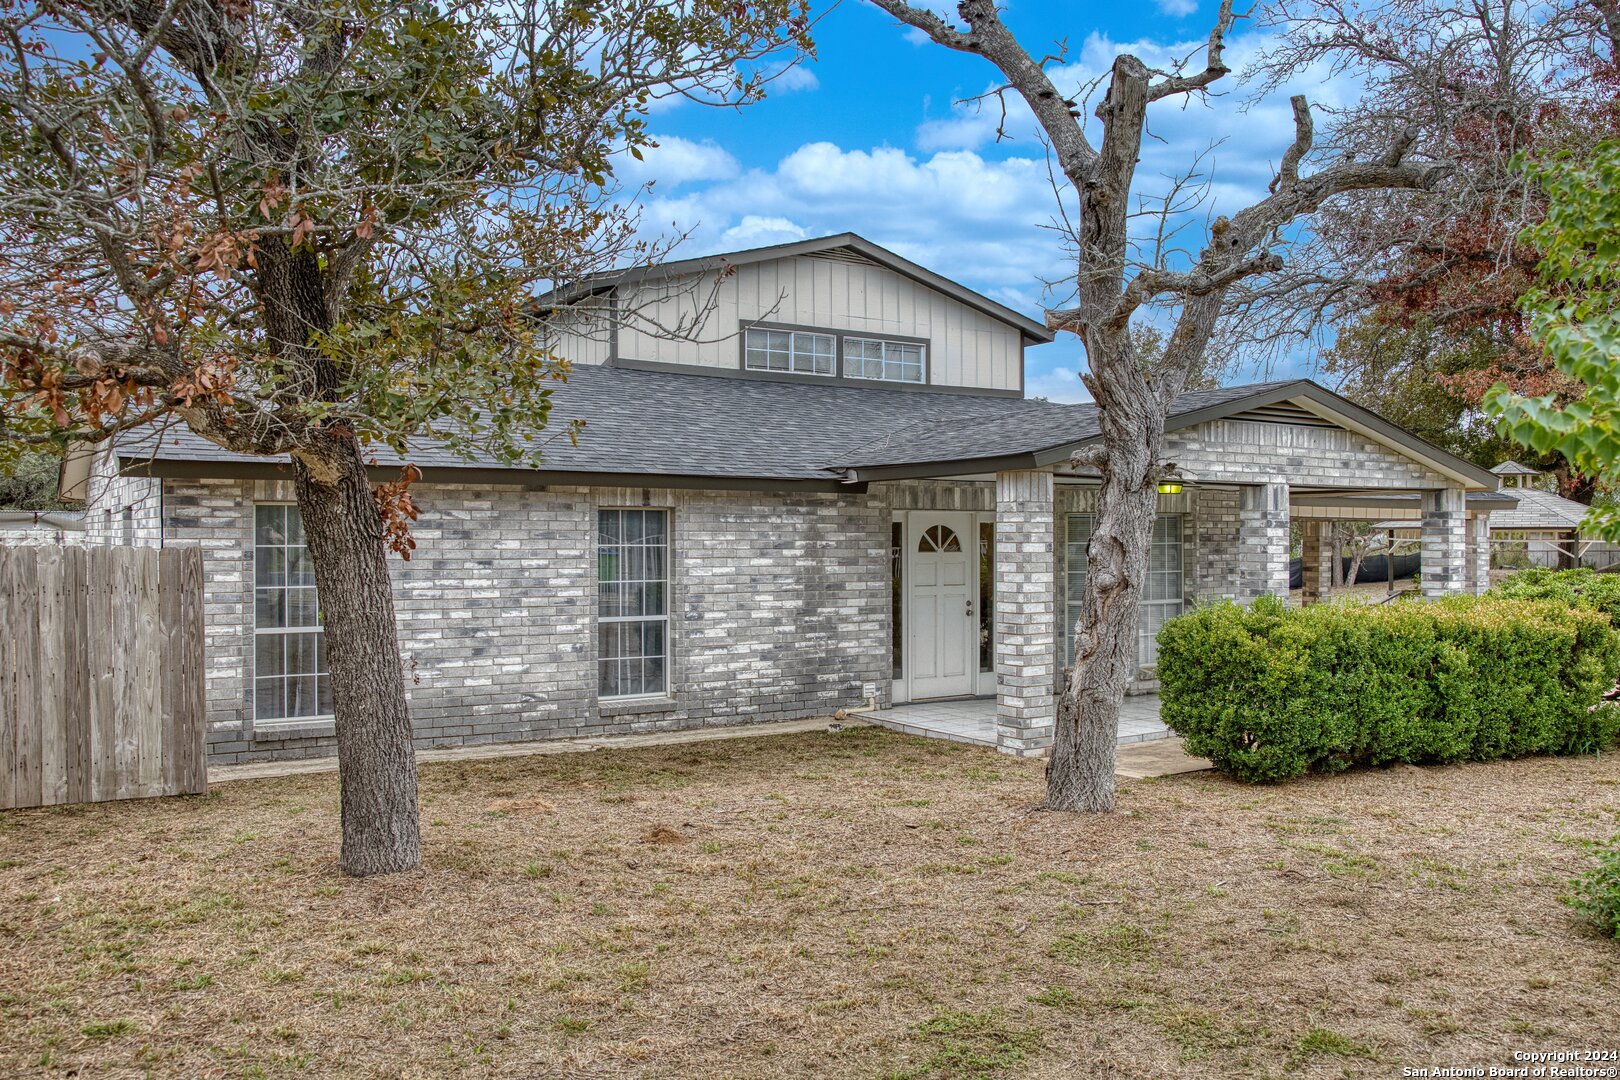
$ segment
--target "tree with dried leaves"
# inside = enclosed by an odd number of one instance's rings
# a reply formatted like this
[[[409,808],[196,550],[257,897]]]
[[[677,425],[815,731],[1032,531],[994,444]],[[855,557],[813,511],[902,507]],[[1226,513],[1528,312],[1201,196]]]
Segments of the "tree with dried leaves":
[[[1150,246],[1144,259],[1132,231],[1132,188],[1152,107],[1180,108],[1201,101],[1229,72],[1223,53],[1235,18],[1230,0],[1223,0],[1202,54],[1202,63],[1156,72],[1133,54],[1116,57],[1094,114],[1101,126],[1092,136],[1080,107],[1054,82],[1045,60],[1014,38],[991,0],[962,0],[956,25],[901,0],[873,0],[878,6],[942,46],[988,59],[1033,113],[1076,204],[1066,220],[1075,263],[1075,306],[1047,312],[1048,326],[1079,336],[1090,368],[1082,378],[1098,404],[1101,443],[1075,456],[1075,467],[1098,470],[1101,480],[1071,671],[1058,703],[1055,740],[1047,770],[1047,806],[1064,811],[1109,811],[1114,806],[1114,760],[1119,708],[1135,670],[1138,612],[1157,504],[1157,485],[1166,474],[1163,446],[1166,411],[1202,364],[1217,328],[1286,278],[1289,228],[1346,193],[1379,189],[1421,190],[1435,185],[1445,169],[1413,155],[1416,131],[1396,130],[1375,152],[1337,159],[1310,171],[1316,139],[1311,109],[1303,97],[1293,99],[1294,129],[1266,198],[1211,223],[1200,250],[1180,259],[1169,245]],[[1171,327],[1160,354],[1146,358],[1136,349],[1131,326],[1152,310]]]
[[[390,545],[408,557],[412,470],[376,489],[366,467],[384,447],[405,462],[425,442],[514,464],[538,461],[552,382],[567,370],[545,350],[536,290],[656,252],[635,240],[637,222],[612,177],[615,155],[642,153],[650,104],[673,95],[725,106],[755,101],[770,76],[809,48],[807,15],[794,0],[0,0],[0,450],[100,442],[155,421],[179,423],[229,451],[289,458],[326,626],[341,780],[343,870],[358,875],[403,871],[420,863],[416,775],[386,558]]]
[[[1398,419],[1426,421],[1418,432],[1491,466],[1504,450],[1480,407],[1487,389],[1500,381],[1518,393],[1570,402],[1581,393],[1529,336],[1519,299],[1534,286],[1541,253],[1523,232],[1546,215],[1546,198],[1517,162],[1567,153],[1586,155],[1600,140],[1620,136],[1620,0],[1480,0],[1460,7],[1445,0],[1274,0],[1262,14],[1277,38],[1258,68],[1263,88],[1277,86],[1307,67],[1328,68],[1363,86],[1364,92],[1329,111],[1324,139],[1351,152],[1373,150],[1399,128],[1416,127],[1426,147],[1455,165],[1431,193],[1417,199],[1372,190],[1327,208],[1313,239],[1313,254],[1341,283],[1329,293],[1337,321],[1348,324],[1330,358],[1351,397]],[[1584,500],[1592,496],[1591,483],[1554,453],[1535,462],[1558,474],[1563,493]]]

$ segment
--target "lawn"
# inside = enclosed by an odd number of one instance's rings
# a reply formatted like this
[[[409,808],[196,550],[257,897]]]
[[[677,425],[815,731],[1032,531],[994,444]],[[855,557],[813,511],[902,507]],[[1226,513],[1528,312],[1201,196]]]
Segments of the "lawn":
[[[1118,814],[1097,820],[1038,812],[1042,766],[980,750],[860,728],[840,733],[424,766],[422,778],[426,863],[421,872],[384,880],[348,881],[334,869],[337,801],[331,773],[221,785],[208,796],[0,815],[0,1075],[454,1077],[1399,1076],[1401,1066],[1510,1064],[1512,1051],[1613,1047],[1620,1006],[1620,951],[1584,928],[1557,899],[1586,860],[1581,843],[1612,835],[1620,815],[1620,759],[1543,759],[1425,770],[1403,767],[1252,789],[1206,774],[1123,784]]]

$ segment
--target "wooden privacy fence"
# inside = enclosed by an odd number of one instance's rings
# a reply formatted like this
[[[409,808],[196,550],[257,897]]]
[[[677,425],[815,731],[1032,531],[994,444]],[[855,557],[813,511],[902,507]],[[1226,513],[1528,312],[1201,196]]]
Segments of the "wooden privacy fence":
[[[204,792],[206,785],[201,551],[196,548],[65,547],[0,547],[0,809]]]

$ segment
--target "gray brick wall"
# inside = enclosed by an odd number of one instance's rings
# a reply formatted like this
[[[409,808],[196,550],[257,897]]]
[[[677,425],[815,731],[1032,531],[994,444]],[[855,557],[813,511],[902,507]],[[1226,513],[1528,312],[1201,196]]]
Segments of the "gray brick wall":
[[[1166,435],[1164,455],[1195,481],[1250,484],[1278,477],[1295,486],[1354,487],[1399,489],[1448,487],[1457,482],[1347,429],[1229,419],[1212,421]]]
[[[863,683],[877,683],[886,696],[889,672],[889,505],[872,496],[618,489],[553,488],[543,491],[420,485],[417,552],[410,562],[391,561],[408,693],[418,747],[608,734],[819,715],[860,701]],[[252,518],[255,501],[292,501],[290,487],[280,483],[165,481],[167,543],[199,543],[206,553],[210,756],[217,763],[327,755],[335,751],[329,723],[254,725],[251,702]],[[671,695],[662,701],[596,701],[594,544],[597,506],[655,506],[671,513]]]
[[[1264,595],[1287,597],[1289,592],[1289,496],[1287,483],[1248,484],[1239,490],[1237,548],[1237,599],[1245,602]]]
[[[1466,535],[1467,525],[1464,493],[1460,489],[1449,488],[1425,493],[1422,500],[1423,509],[1420,566],[1422,596],[1433,598],[1456,594],[1468,590],[1470,584],[1466,553]]]
[[[85,488],[85,544],[161,547],[163,539],[162,482],[149,477],[119,475],[116,469],[113,447],[109,442],[99,449],[92,458],[90,476]]]
[[[1194,551],[1191,561],[1193,581],[1187,595],[1189,599],[1200,603],[1238,597],[1240,593],[1240,566],[1237,553],[1240,520],[1238,492],[1233,489],[1196,489],[1196,511],[1193,519]]]
[[[632,732],[825,714],[860,701],[869,682],[887,700],[891,678],[890,518],[900,508],[997,511],[998,665],[1011,658],[1023,682],[1003,689],[1012,750],[1039,750],[1050,737],[1051,692],[1061,677],[1065,516],[1091,509],[1094,491],[1062,484],[1042,505],[1041,473],[1020,473],[1003,483],[922,481],[874,485],[868,494],[811,494],[564,487],[532,489],[418,485],[417,555],[408,563],[393,560],[401,648],[417,741],[423,747]],[[1168,455],[1195,479],[1232,486],[1197,486],[1161,499],[1160,511],[1183,514],[1185,596],[1189,602],[1286,590],[1287,486],[1256,483],[1282,474],[1297,485],[1445,488],[1445,479],[1352,433],[1324,428],[1223,421],[1171,436]],[[328,755],[335,751],[329,723],[255,725],[252,713],[252,523],[254,502],[293,500],[288,484],[278,482],[113,480],[102,489],[116,504],[160,508],[164,542],[201,545],[208,579],[208,691],[211,760],[222,762]],[[596,695],[595,536],[597,507],[664,507],[671,513],[671,693],[665,701],[599,702]]]
[[[1057,659],[1056,570],[1053,477],[1048,472],[1012,471],[997,474],[995,593],[998,749],[1018,755],[1038,754],[1050,747],[1055,716],[1053,691]]]
[[[1468,519],[1468,550],[1467,555],[1469,567],[1468,581],[1470,590],[1477,595],[1486,591],[1491,586],[1489,577],[1491,551],[1489,537],[1489,514],[1475,514]]]

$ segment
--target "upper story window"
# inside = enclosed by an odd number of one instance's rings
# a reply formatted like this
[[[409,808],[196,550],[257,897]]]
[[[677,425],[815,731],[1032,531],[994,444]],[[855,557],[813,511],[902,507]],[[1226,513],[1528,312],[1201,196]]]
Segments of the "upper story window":
[[[925,347],[920,344],[859,337],[845,337],[844,342],[845,376],[851,378],[913,383],[924,383],[925,359]]]
[[[836,344],[834,335],[809,332],[749,328],[746,333],[745,365],[750,370],[833,376],[836,369]]]

